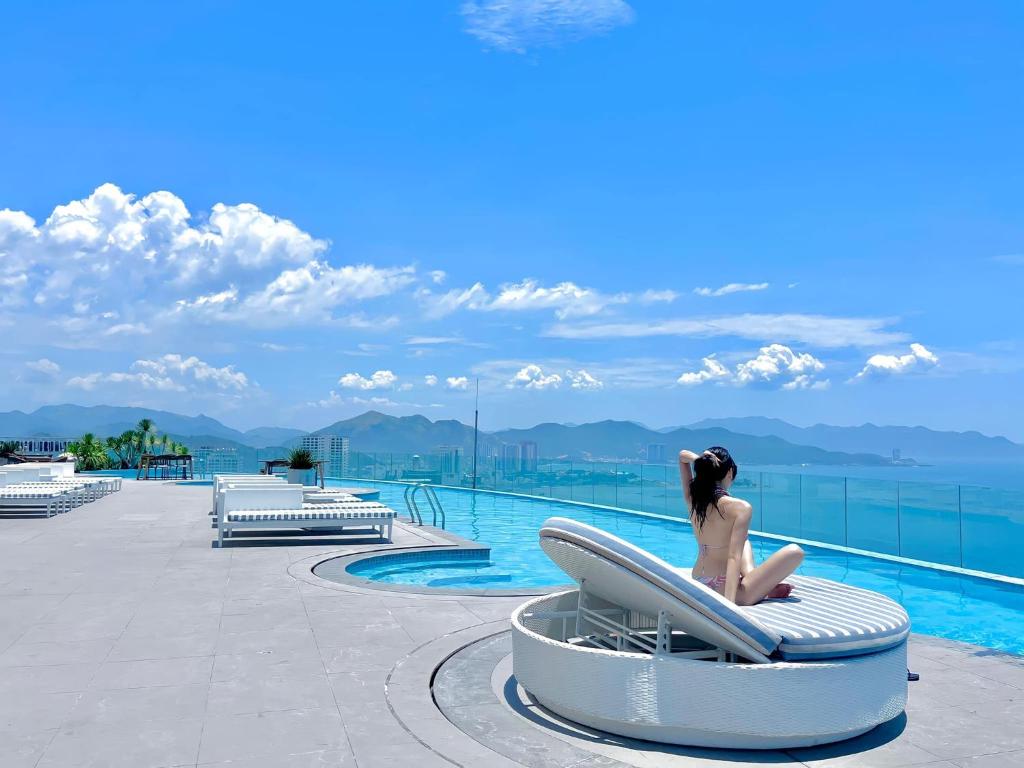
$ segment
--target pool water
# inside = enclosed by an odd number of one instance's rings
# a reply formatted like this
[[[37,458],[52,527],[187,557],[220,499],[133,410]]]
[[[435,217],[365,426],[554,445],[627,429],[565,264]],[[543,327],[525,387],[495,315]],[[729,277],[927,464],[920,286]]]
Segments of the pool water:
[[[552,501],[450,489],[436,490],[447,514],[447,529],[462,537],[491,547],[490,561],[471,560],[458,562],[430,561],[364,561],[357,575],[389,583],[449,588],[500,589],[551,587],[567,584],[568,579],[538,546],[538,531],[545,518],[556,515],[570,518],[607,530],[677,565],[688,567],[696,560],[697,544],[687,523]],[[806,547],[807,556],[798,573],[831,579],[884,593],[901,603],[911,616],[914,631],[1024,655],[1024,587],[825,549]],[[381,491],[381,501],[405,515],[402,485],[364,483]],[[780,541],[750,537],[758,562],[785,544]]]

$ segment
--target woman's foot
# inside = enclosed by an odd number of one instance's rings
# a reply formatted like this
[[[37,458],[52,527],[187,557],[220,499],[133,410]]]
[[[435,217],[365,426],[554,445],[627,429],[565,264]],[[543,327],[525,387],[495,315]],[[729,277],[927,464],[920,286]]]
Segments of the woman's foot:
[[[793,585],[783,582],[774,587],[766,596],[766,599],[784,599],[789,597],[793,589]]]

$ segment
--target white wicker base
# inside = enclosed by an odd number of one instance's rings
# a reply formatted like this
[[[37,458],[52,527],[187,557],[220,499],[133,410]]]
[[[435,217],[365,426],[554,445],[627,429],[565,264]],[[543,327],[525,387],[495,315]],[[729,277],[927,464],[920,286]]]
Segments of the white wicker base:
[[[532,600],[519,608],[512,616],[513,666],[516,679],[546,708],[575,722],[622,736],[681,745],[734,748],[790,748],[822,744],[855,737],[903,713],[907,699],[906,644],[875,654],[816,662],[757,664],[724,662],[609,650],[564,642],[563,620],[542,617],[543,613],[573,610],[578,593],[574,590]]]

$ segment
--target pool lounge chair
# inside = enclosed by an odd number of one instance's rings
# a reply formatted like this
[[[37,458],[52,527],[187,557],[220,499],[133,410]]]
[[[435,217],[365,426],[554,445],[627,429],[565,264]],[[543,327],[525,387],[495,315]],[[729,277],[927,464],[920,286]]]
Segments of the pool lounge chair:
[[[579,589],[540,597],[519,608],[512,616],[514,673],[519,683],[546,708],[571,720],[622,736],[684,745],[737,748],[791,748],[827,743],[857,736],[903,713],[907,698],[906,641],[910,628],[908,616],[898,604],[876,593],[823,579],[794,576],[792,597],[741,608],[655,556],[599,529],[566,519],[551,518],[540,531],[540,546],[579,585]]]
[[[302,486],[284,483],[252,486],[225,487],[217,501],[219,506],[217,521],[219,547],[237,529],[316,529],[371,528],[383,541],[390,542],[396,512],[380,503],[363,501],[330,501],[310,503],[305,501]]]

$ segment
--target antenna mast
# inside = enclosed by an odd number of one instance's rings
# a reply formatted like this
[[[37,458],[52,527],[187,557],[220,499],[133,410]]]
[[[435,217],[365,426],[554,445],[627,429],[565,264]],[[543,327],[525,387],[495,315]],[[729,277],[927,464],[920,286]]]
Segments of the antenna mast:
[[[479,384],[479,378],[476,378],[476,385],[475,406],[474,415],[474,431],[472,473],[472,488],[475,490],[477,486],[477,462],[478,424]]]

